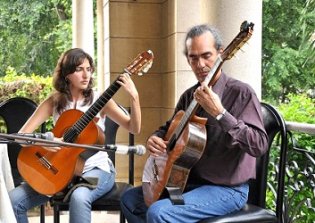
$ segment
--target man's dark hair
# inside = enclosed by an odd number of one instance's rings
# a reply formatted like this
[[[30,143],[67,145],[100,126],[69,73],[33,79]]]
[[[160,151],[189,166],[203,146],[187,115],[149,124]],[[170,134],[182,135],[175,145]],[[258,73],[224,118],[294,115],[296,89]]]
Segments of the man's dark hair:
[[[199,36],[207,32],[210,32],[213,36],[215,40],[215,46],[217,50],[221,49],[223,45],[223,42],[219,30],[214,27],[211,26],[206,24],[201,24],[203,25],[198,25],[191,28],[186,35],[185,41],[184,44],[185,44],[184,49],[184,54],[187,56],[188,53],[186,44],[188,39],[191,39],[197,36]]]

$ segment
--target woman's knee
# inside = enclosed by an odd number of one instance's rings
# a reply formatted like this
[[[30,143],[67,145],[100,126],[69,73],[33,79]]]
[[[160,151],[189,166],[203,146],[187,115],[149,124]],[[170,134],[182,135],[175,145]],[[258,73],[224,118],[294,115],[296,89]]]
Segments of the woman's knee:
[[[82,204],[87,203],[91,203],[90,201],[90,197],[87,193],[89,189],[84,187],[79,187],[73,191],[70,197],[70,203]]]

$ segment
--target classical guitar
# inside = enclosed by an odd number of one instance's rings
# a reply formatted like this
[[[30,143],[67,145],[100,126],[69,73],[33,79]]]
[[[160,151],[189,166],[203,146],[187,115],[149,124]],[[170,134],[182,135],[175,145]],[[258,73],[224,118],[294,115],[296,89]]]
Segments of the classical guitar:
[[[191,168],[195,165],[202,156],[206,143],[206,131],[205,126],[207,119],[196,116],[195,112],[200,105],[193,99],[186,111],[180,111],[176,113],[164,138],[168,143],[166,153],[162,156],[157,157],[149,156],[144,167],[143,180],[142,185],[145,203],[148,206],[162,197],[168,196],[174,204],[183,204],[182,193],[186,185]],[[224,61],[230,59],[243,45],[252,35],[254,24],[244,21],[241,25],[239,33],[216,60],[214,65],[206,77],[205,82],[210,86],[214,84],[218,78],[218,72],[223,64]]]
[[[33,189],[42,194],[49,195],[53,195],[61,191],[66,188],[75,176],[80,176],[82,172],[84,164],[84,160],[80,155],[87,150],[83,148],[77,148],[63,147],[57,152],[51,152],[39,146],[34,145],[29,147],[23,147],[19,154],[17,162],[20,174]],[[93,104],[85,113],[75,109],[68,110],[62,113],[56,123],[52,131],[55,137],[62,137],[64,141],[68,143],[87,144],[104,144],[104,135],[102,131],[95,122],[95,117],[105,104],[110,100],[120,87],[117,78]],[[131,75],[146,73],[151,66],[153,61],[153,52],[149,50],[138,55],[123,71]]]

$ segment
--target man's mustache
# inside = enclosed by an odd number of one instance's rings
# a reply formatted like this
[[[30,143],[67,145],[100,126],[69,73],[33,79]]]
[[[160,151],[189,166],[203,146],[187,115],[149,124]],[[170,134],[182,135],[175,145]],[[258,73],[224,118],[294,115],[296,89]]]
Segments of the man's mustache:
[[[206,66],[202,68],[201,71],[202,72],[210,72],[211,68],[207,66]]]

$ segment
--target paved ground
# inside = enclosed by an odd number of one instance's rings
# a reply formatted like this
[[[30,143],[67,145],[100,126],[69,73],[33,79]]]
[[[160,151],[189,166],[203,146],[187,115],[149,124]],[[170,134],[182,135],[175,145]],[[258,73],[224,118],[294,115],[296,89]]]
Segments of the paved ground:
[[[119,223],[119,216],[118,212],[113,212],[97,211],[93,211],[92,214],[92,222],[90,223]],[[60,217],[60,223],[68,223],[68,212],[63,212],[63,213]],[[35,217],[29,217],[29,223],[40,223],[40,218],[37,216],[33,216]],[[45,223],[53,223],[53,218],[50,214],[49,216],[46,215],[45,219]]]

